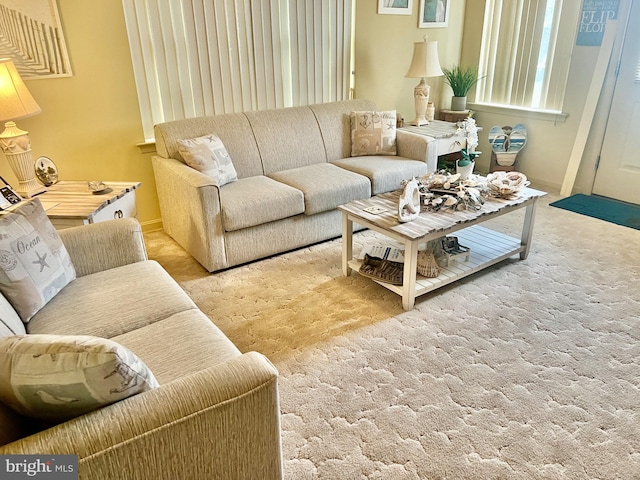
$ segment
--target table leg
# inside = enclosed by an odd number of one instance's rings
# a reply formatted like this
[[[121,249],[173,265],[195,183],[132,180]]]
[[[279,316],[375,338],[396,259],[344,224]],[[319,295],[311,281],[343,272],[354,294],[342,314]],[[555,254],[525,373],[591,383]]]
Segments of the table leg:
[[[418,241],[407,241],[405,244],[404,261],[402,297],[403,307],[406,311],[413,309],[415,303],[416,289],[417,262],[418,246]]]
[[[349,262],[353,256],[353,221],[350,220],[347,212],[343,212],[342,217],[342,267],[344,276],[349,276],[351,272],[351,268],[349,266]]]
[[[520,253],[520,259],[523,260],[527,258],[529,251],[532,238],[534,222],[535,215],[537,206],[538,199],[536,196],[531,204],[526,207],[525,218],[524,218],[522,234],[521,239],[521,245],[526,248]]]

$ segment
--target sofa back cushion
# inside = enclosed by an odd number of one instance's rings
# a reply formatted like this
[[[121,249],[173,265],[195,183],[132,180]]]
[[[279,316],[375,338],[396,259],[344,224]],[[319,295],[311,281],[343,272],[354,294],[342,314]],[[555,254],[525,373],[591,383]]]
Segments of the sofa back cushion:
[[[327,162],[326,154],[318,123],[313,113],[308,107],[304,106],[249,112],[245,114],[251,124],[262,159],[265,175],[294,168]]]
[[[254,138],[251,126],[244,113],[232,113],[219,115],[178,120],[159,124],[154,127],[156,145],[156,149],[159,155],[170,158],[174,158],[186,163],[179,151],[180,146],[178,140],[190,139],[214,133],[223,142],[239,178],[244,178],[263,174],[262,164],[259,151]]]
[[[15,310],[5,297],[0,293],[0,338],[8,336],[18,335],[22,335],[26,334],[25,326]]]
[[[377,110],[377,106],[373,101],[361,99],[343,101],[312,105],[309,107],[313,112],[315,116],[321,132],[326,150],[326,155],[329,162],[350,157],[351,155],[351,136],[350,111]]]

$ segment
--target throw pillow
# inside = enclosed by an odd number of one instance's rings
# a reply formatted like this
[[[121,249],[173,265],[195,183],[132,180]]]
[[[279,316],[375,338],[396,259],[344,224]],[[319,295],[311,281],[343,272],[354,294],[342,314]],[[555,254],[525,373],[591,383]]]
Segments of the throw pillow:
[[[48,218],[38,198],[35,198],[20,205],[10,212],[0,216],[0,290],[25,323],[70,282],[76,278],[76,273],[68,253],[55,228]]]
[[[351,156],[378,155],[397,155],[396,140],[396,110],[391,111],[352,111],[350,115],[351,129],[351,145],[352,147]]]
[[[200,137],[177,141],[179,146],[178,149],[186,164],[212,178],[217,186],[222,186],[226,184],[237,180],[237,174],[230,157],[220,138],[213,134]]]
[[[0,339],[0,401],[22,415],[43,420],[62,421],[78,416],[128,397],[157,387],[158,383],[152,373],[140,359],[127,348],[111,340],[90,336],[31,334]]]

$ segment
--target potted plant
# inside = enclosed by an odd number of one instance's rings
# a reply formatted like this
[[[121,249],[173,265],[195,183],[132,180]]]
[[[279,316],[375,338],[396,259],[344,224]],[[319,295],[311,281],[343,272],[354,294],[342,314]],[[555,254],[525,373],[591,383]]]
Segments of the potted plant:
[[[467,95],[469,91],[482,77],[478,76],[478,67],[462,67],[457,65],[450,68],[443,68],[443,70],[445,81],[452,89],[454,95],[452,99],[451,110],[456,111],[462,111],[466,110],[466,105]]]

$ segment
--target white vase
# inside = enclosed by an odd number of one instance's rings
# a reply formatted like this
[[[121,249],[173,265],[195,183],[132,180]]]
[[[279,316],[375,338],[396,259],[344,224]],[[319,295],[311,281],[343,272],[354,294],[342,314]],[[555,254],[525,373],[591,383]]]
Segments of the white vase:
[[[460,160],[456,160],[456,173],[460,174],[460,178],[461,180],[465,180],[469,179],[469,178],[473,172],[474,167],[476,162],[472,161],[469,165],[464,166],[460,166],[459,164]]]

